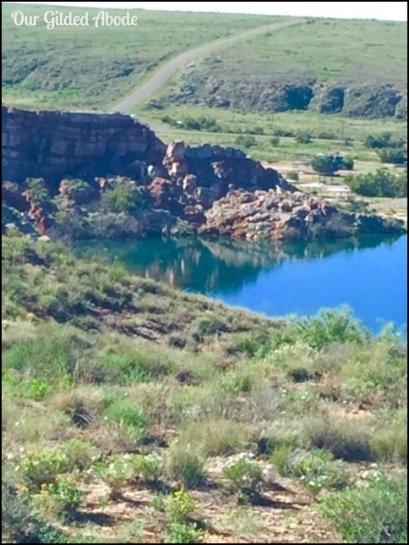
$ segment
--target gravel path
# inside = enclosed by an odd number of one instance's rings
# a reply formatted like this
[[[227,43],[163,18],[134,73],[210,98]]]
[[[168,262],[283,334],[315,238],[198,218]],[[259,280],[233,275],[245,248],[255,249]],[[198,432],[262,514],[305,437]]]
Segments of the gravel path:
[[[145,100],[151,96],[161,87],[180,69],[190,61],[198,57],[208,53],[218,48],[227,46],[237,41],[245,40],[270,31],[280,31],[288,27],[303,23],[303,19],[295,22],[277,23],[266,25],[245,31],[226,38],[219,39],[209,43],[184,52],[172,59],[164,65],[141,86],[133,91],[131,95],[124,99],[111,109],[114,112],[126,113],[137,104]]]

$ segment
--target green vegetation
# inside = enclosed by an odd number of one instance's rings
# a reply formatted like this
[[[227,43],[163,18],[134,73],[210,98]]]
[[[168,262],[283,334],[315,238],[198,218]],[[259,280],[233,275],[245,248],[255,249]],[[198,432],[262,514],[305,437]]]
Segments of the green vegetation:
[[[280,112],[288,110],[302,111],[308,109],[322,113],[342,113],[348,116],[369,117],[396,117],[402,119],[406,116],[406,28],[404,23],[379,21],[307,19],[288,31],[267,32],[239,44],[233,44],[187,66],[155,100],[155,105],[167,108],[170,104],[189,105],[202,104],[220,110],[228,108]]]
[[[196,145],[211,141],[215,144],[238,147],[250,152],[255,159],[274,163],[291,160],[312,159],[316,154],[341,155],[354,161],[364,161],[372,164],[381,164],[376,149],[366,145],[367,138],[381,136],[386,130],[393,134],[393,141],[406,142],[406,122],[388,119],[375,120],[347,118],[339,115],[326,116],[313,111],[269,112],[244,111],[233,109],[218,109],[216,114],[215,110],[202,106],[170,106],[160,110],[150,109],[148,103],[134,108],[134,113],[144,122],[151,124],[158,136],[166,142],[176,139],[183,139],[187,144]],[[200,124],[200,130],[186,129],[185,119],[191,119]],[[296,141],[298,136],[307,132],[310,137],[309,143],[300,143]],[[205,129],[199,121],[203,118],[208,119],[209,128]],[[246,146],[247,138],[250,143],[250,147]]]
[[[105,523],[103,540],[131,543],[149,538],[154,542],[185,543],[211,540],[213,530],[231,527],[231,512],[243,503],[248,524],[235,526],[235,534],[240,539],[250,530],[268,532],[269,538],[280,539],[279,517],[260,526],[257,516],[278,502],[276,488],[281,486],[288,515],[308,515],[316,528],[328,517],[331,528],[322,530],[329,542],[406,542],[406,509],[407,418],[406,407],[406,352],[399,336],[389,326],[376,338],[347,311],[324,310],[316,316],[275,321],[215,303],[127,273],[121,266],[76,258],[61,244],[34,242],[19,236],[2,237],[3,292],[2,349],[3,433],[2,533],[4,542],[23,543],[101,542],[99,521]],[[314,537],[305,526],[295,522],[290,530],[292,542]],[[182,346],[173,342],[176,334],[185,340]],[[291,479],[290,493],[281,476]],[[216,513],[208,507],[220,500]]]
[[[383,169],[379,169],[374,173],[362,174],[355,176],[348,176],[344,178],[344,182],[355,192],[360,195],[371,197],[392,197],[396,198],[403,197],[407,197],[407,190],[408,184],[407,171],[399,173],[394,172]]]
[[[17,4],[4,6],[2,13],[3,48],[2,86],[4,103],[29,108],[107,109],[141,83],[167,60],[188,49],[244,30],[286,19],[263,16],[217,14],[216,19],[213,14],[132,10],[138,17],[138,26],[115,26],[95,28],[91,20],[100,10],[96,8],[75,8],[59,6],[57,10],[65,15],[72,11],[76,15],[83,15],[88,11],[90,19],[90,26],[57,26],[51,31],[46,30],[43,20],[45,12],[51,9],[47,6],[22,6],[26,16],[40,16],[37,27],[15,26],[10,14],[17,9]],[[115,15],[125,16],[126,10],[115,10]]]

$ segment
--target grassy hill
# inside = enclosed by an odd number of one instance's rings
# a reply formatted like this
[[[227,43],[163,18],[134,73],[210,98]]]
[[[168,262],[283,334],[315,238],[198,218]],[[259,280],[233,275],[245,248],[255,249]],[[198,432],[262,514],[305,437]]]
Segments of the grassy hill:
[[[94,259],[78,260],[60,244],[34,242],[14,235],[2,238],[2,466],[2,541],[9,543],[188,543],[200,542],[285,543],[406,543],[407,527],[406,351],[391,330],[375,338],[348,314],[329,311],[290,323],[275,321],[182,292],[131,274],[117,264],[107,265]]]
[[[325,113],[342,112],[348,115],[368,117],[406,117],[406,23],[356,20],[300,19],[295,26],[281,29],[221,47],[203,59],[189,64],[153,102],[154,108],[178,104],[206,105],[214,107],[277,111],[310,109]],[[2,18],[3,38],[3,66],[2,70],[3,100],[7,103],[28,107],[107,109],[130,92],[167,60],[184,51],[205,43],[269,23],[289,21],[293,18],[243,15],[145,11],[134,10],[140,19],[137,27],[104,28],[84,27],[58,27],[53,30],[45,30],[43,15],[49,7],[23,5],[20,9],[27,15],[40,15],[40,21],[37,27],[16,27],[9,16],[19,5],[4,5]],[[72,11],[79,15],[97,10],[90,8],[58,8],[65,14]]]
[[[325,113],[342,112],[347,115],[366,117],[389,117],[394,115],[405,117],[405,103],[400,96],[406,96],[407,31],[405,23],[377,21],[310,19],[285,31],[270,32],[216,52],[186,68],[175,81],[172,89],[168,89],[158,104],[204,104],[212,107],[250,109],[270,111],[301,110],[310,109]]]
[[[21,107],[107,109],[111,104],[127,94],[162,63],[177,54],[198,45],[254,27],[285,19],[264,16],[197,14],[193,13],[132,10],[138,17],[138,27],[114,27],[96,28],[92,25],[85,27],[57,27],[53,30],[47,30],[43,21],[43,14],[51,9],[56,10],[55,6],[31,6],[14,4],[2,6],[2,72],[3,102]],[[15,26],[10,16],[18,8],[27,15],[40,15],[39,25],[35,27]],[[68,14],[71,10],[76,15],[99,13],[100,9],[59,7],[58,11]],[[126,11],[114,10],[115,15],[124,15]]]

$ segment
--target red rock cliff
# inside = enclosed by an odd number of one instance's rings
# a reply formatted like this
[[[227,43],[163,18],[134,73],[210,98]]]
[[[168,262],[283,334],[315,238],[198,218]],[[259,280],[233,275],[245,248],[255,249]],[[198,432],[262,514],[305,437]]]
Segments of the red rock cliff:
[[[161,166],[166,150],[165,144],[145,125],[137,121],[134,117],[120,114],[45,111],[33,112],[2,106],[2,158],[3,162],[2,179],[21,183],[26,177],[43,177],[48,185],[56,189],[60,180],[65,176],[73,176],[92,181],[97,176],[103,176],[110,174],[133,176],[139,171],[138,161],[142,160],[148,164]]]

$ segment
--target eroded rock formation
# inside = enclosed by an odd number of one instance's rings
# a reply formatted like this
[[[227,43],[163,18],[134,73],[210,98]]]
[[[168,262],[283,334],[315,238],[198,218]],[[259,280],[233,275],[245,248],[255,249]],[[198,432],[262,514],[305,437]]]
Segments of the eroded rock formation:
[[[145,125],[138,122],[134,117],[116,114],[53,112],[30,112],[3,107],[3,203],[24,216],[24,221],[33,224],[38,234],[44,236],[56,225],[64,223],[63,234],[68,230],[73,238],[139,236],[149,234],[175,234],[198,232],[253,240],[294,238],[307,239],[323,236],[347,236],[364,232],[400,232],[403,226],[372,216],[364,218],[342,212],[325,201],[299,192],[276,171],[252,159],[241,150],[215,145],[188,146],[182,141],[175,141],[167,146]],[[117,190],[115,199],[106,199],[103,194]]]

